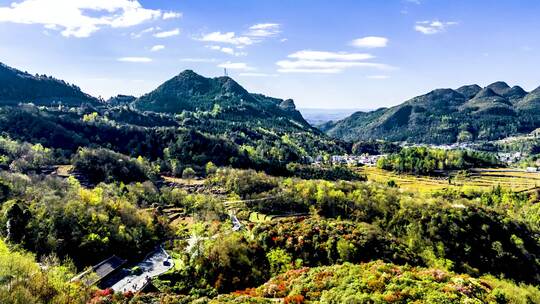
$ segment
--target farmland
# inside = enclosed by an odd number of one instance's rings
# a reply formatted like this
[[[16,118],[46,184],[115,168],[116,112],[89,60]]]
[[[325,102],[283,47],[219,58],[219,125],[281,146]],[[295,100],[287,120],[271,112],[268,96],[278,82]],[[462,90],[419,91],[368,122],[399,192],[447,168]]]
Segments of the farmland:
[[[466,171],[451,171],[439,176],[417,176],[409,174],[399,174],[373,167],[361,167],[358,172],[365,174],[369,181],[385,183],[391,180],[395,182],[397,186],[403,189],[415,191],[427,191],[438,190],[446,188],[461,188],[466,187],[486,190],[498,186],[509,188],[515,191],[525,191],[537,187],[540,183],[540,173],[534,172],[528,172],[511,169],[473,169]]]

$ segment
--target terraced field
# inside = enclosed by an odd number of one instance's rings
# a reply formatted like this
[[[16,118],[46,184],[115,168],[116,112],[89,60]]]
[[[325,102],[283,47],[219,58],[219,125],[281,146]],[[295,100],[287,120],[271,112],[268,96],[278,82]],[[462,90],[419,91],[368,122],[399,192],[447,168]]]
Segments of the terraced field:
[[[457,171],[449,172],[447,176],[434,177],[424,176],[417,176],[404,174],[400,174],[372,167],[363,167],[359,171],[366,175],[370,181],[385,183],[392,180],[401,188],[415,191],[430,191],[452,187],[461,187],[465,186],[475,188],[485,189],[494,187],[498,185],[518,191],[525,191],[540,186],[540,173],[534,172],[527,172],[515,169],[480,169],[470,170],[467,175],[459,174]]]

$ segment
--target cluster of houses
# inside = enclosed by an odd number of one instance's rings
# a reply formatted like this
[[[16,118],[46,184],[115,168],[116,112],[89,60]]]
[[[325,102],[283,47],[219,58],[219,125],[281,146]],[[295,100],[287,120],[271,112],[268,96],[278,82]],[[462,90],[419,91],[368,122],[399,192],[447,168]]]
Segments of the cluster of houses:
[[[333,155],[331,158],[332,163],[337,164],[344,164],[353,166],[360,165],[374,166],[380,158],[385,156],[384,154],[378,155],[372,155],[365,154],[361,155]]]
[[[500,152],[496,154],[499,161],[505,163],[510,164],[519,162],[522,158],[523,156],[521,152],[507,153]]]
[[[321,165],[329,162],[333,164],[340,165],[358,166],[360,165],[375,166],[378,160],[382,157],[386,156],[386,154],[376,155],[372,155],[365,154],[361,155],[333,155],[328,158],[325,162],[324,156],[318,156],[315,158],[307,157],[303,160],[306,162],[315,165]]]

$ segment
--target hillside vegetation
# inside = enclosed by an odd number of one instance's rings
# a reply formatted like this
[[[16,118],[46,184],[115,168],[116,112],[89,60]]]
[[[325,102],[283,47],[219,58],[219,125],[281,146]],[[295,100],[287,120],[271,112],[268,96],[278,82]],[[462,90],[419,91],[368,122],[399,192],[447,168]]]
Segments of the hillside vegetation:
[[[22,96],[17,102],[33,102],[41,106],[6,102],[0,106],[0,128],[5,136],[24,142],[38,143],[47,148],[56,150],[57,155],[71,157],[80,147],[108,149],[134,158],[141,157],[157,163],[161,172],[179,176],[186,167],[192,167],[200,173],[208,161],[220,166],[232,166],[242,168],[256,168],[283,175],[293,174],[286,167],[288,163],[303,163],[315,156],[333,153],[344,153],[347,146],[328,137],[308,124],[296,109],[293,100],[283,100],[249,93],[229,77],[206,78],[189,71],[183,72],[165,83],[152,92],[137,99],[126,96],[118,96],[106,102],[95,103],[80,99],[73,99],[73,95],[88,96],[62,81],[32,76],[11,68],[1,66],[10,76],[9,81],[0,82],[0,92],[10,92],[11,96]],[[33,94],[39,91],[32,89],[35,82],[44,87],[54,99],[41,99]]]

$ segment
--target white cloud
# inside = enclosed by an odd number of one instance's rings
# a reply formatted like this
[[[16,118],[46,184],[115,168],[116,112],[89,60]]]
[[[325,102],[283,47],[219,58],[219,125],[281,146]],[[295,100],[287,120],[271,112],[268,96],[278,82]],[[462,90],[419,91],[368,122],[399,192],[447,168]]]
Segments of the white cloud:
[[[356,47],[363,48],[377,48],[386,47],[388,43],[388,39],[384,37],[374,36],[366,36],[368,37],[359,38],[352,41],[351,44]]]
[[[277,74],[260,73],[246,72],[244,73],[240,73],[239,76],[246,77],[276,77],[279,75]]]
[[[154,34],[153,36],[157,38],[165,38],[179,35],[180,33],[180,29],[176,28],[175,29],[168,31],[159,32]]]
[[[248,36],[261,37],[267,37],[274,36],[280,33],[280,29],[281,25],[276,23],[259,23],[261,24],[256,24],[249,27],[249,31],[247,34]]]
[[[185,62],[202,63],[214,62],[218,61],[214,58],[183,58],[179,61]]]
[[[133,38],[139,38],[143,36],[145,34],[156,31],[161,30],[161,28],[159,27],[150,27],[138,32],[129,34]]]
[[[205,34],[199,37],[192,38],[199,41],[216,43],[217,44],[229,44],[235,46],[235,48],[240,49],[244,48],[253,44],[261,42],[268,37],[275,36],[281,32],[280,27],[282,25],[275,23],[261,23],[250,26],[245,34],[238,35],[234,32],[225,32],[217,31]],[[235,52],[231,52],[229,48],[215,49],[235,56],[246,55],[243,53]]]
[[[391,70],[395,68],[383,63],[365,62],[365,60],[374,58],[371,54],[357,53],[334,52],[318,51],[304,50],[289,55],[288,57],[296,60],[283,60],[276,62],[279,72],[284,73],[338,73],[342,72],[346,69],[358,67],[361,68],[370,68],[380,70]]]
[[[350,61],[365,60],[375,58],[371,54],[361,53],[356,53],[334,52],[318,51],[306,50],[302,50],[289,55],[288,57],[303,60],[339,60]]]
[[[180,18],[182,17],[182,13],[170,11],[163,13],[162,17],[164,20]]]
[[[254,68],[249,66],[247,63],[239,62],[224,62],[226,63],[219,64],[218,67],[233,70],[241,70],[248,71],[255,70]]]
[[[153,52],[159,51],[165,49],[165,46],[163,45],[155,45],[149,50]]]
[[[446,29],[450,26],[459,24],[456,22],[443,22],[438,20],[434,20],[432,21],[420,21],[416,22],[414,29],[419,32],[423,34],[430,35],[440,33],[446,31]]]
[[[233,32],[222,33],[218,31],[203,35],[202,37],[196,40],[208,42],[231,44],[241,46],[252,45],[255,41],[248,37],[244,36],[238,36]]]
[[[232,48],[228,47],[223,47],[216,45],[209,45],[211,46],[207,46],[207,48],[218,51],[220,51],[226,54],[234,56],[245,56],[248,54],[245,52],[239,52]]]
[[[227,47],[222,47],[224,48],[219,49],[223,52],[227,54],[234,55],[235,53],[234,49]]]
[[[276,63],[280,68],[285,69],[320,69],[343,70],[352,67],[366,67],[378,69],[383,70],[389,70],[393,68],[388,65],[380,63],[363,62],[349,61],[326,61],[304,60],[291,61],[287,60],[283,60]]]
[[[366,77],[369,79],[371,79],[382,80],[390,78],[388,75],[371,75]]]
[[[10,6],[0,7],[0,22],[8,22],[24,24],[40,24],[44,26],[48,29],[60,30],[62,35],[66,37],[88,37],[97,31],[104,27],[118,28],[135,26],[144,22],[160,18],[163,14],[161,10],[146,9],[136,0],[25,0],[18,2],[14,2]]]
[[[150,58],[146,57],[123,57],[116,59],[121,62],[125,62],[142,63],[148,63],[154,61]]]
[[[245,56],[248,54],[245,52],[238,52],[233,49],[234,48],[225,47],[221,47],[220,51],[227,54],[234,56]]]

